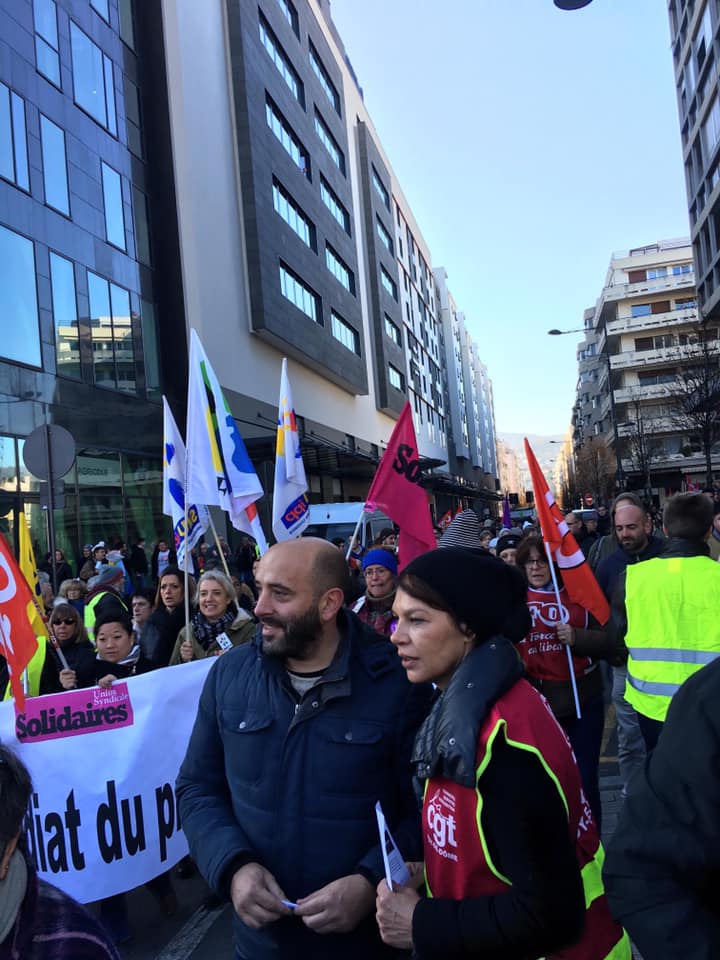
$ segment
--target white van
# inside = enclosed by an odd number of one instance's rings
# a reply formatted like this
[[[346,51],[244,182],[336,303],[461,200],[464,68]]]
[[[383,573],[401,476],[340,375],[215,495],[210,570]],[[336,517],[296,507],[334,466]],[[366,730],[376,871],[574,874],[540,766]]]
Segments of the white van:
[[[311,504],[309,525],[304,529],[304,535],[320,537],[331,541],[337,538],[348,539],[353,533],[364,506],[364,502],[345,502],[343,503],[329,503]],[[373,513],[365,514],[359,532],[360,541],[364,547],[368,547],[384,528],[393,527],[392,521],[382,512],[376,511]]]

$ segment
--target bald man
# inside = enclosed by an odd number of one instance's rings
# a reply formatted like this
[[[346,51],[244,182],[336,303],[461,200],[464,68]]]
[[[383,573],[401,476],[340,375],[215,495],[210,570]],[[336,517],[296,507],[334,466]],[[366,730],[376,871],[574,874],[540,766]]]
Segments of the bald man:
[[[255,613],[260,622],[255,641],[227,652],[214,665],[205,685],[188,750],[177,783],[180,812],[192,855],[216,894],[230,899],[235,910],[236,960],[395,957],[403,955],[381,943],[374,918],[375,886],[385,874],[373,806],[379,800],[405,859],[421,859],[419,821],[410,778],[410,756],[416,730],[428,710],[430,690],[410,685],[391,644],[343,607],[349,572],[342,553],[324,539],[304,538],[275,545],[262,557],[256,577],[259,595]]]

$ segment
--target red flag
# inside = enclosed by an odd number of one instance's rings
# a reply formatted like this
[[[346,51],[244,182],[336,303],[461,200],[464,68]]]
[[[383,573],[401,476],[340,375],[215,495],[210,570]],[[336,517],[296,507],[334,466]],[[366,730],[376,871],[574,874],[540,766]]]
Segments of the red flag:
[[[438,526],[444,531],[449,525],[453,517],[452,511],[449,508],[438,521]]]
[[[14,557],[1,533],[0,536],[0,652],[5,658],[8,666],[11,688],[18,713],[24,711],[25,699],[22,683],[22,674],[37,651],[37,639],[28,618],[28,604],[32,604],[33,597],[29,587]]]
[[[527,439],[524,443],[532,483],[536,510],[544,541],[550,546],[562,575],[567,593],[571,600],[579,604],[592,613],[599,623],[605,624],[609,618],[610,612],[608,603],[594,575],[558,507]]]
[[[436,547],[431,517],[425,492],[419,483],[421,474],[417,444],[412,421],[410,405],[406,402],[391,436],[386,450],[379,465],[366,499],[366,509],[371,512],[375,509],[379,509],[389,516],[400,529],[399,544],[399,564],[400,570],[417,556]]]

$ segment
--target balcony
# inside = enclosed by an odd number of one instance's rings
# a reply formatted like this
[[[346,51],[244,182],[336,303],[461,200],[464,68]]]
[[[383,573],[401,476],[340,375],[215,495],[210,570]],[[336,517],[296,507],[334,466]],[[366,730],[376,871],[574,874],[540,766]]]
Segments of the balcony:
[[[652,332],[664,327],[692,326],[698,319],[698,313],[696,308],[688,308],[648,316],[615,318],[607,321],[607,335],[616,335],[628,332]]]
[[[635,385],[614,390],[614,398],[615,404],[628,403],[636,401],[634,400],[645,401],[656,400],[660,399],[665,400],[673,393],[672,386],[672,382],[645,386]]]
[[[679,428],[678,423],[668,416],[661,417],[649,417],[644,423],[645,429],[645,433],[651,437],[656,435],[673,431],[677,432]],[[637,429],[636,423],[631,420],[618,422],[618,436],[623,437],[636,435]]]
[[[604,302],[616,302],[620,300],[648,296],[655,296],[659,294],[676,291],[690,291],[695,289],[695,274],[692,270],[690,273],[669,276],[653,280],[647,280],[634,283],[621,283],[608,286],[604,289],[602,298]]]
[[[702,347],[697,344],[682,345],[676,344],[669,347],[649,350],[635,351],[624,351],[610,357],[611,369],[616,370],[623,370],[658,365],[666,363],[685,364],[689,361],[702,356]]]

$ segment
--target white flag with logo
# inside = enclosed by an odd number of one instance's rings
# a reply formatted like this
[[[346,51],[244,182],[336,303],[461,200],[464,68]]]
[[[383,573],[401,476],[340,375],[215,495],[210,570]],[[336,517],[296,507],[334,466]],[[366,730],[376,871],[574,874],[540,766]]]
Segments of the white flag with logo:
[[[183,570],[186,547],[193,548],[209,525],[208,511],[205,505],[188,504],[186,516],[185,501],[185,473],[186,457],[184,444],[166,398],[163,397],[164,426],[163,439],[163,513],[172,518],[174,547],[177,554],[177,563]]]
[[[276,445],[276,456],[273,499],[273,532],[277,541],[288,540],[299,536],[308,523],[310,515],[308,500],[306,495],[307,483],[300,446],[300,442],[287,370],[287,360],[283,358],[282,367]]]

